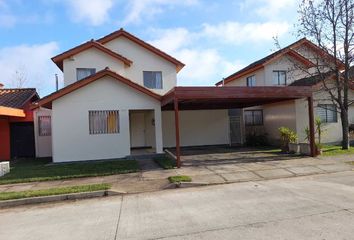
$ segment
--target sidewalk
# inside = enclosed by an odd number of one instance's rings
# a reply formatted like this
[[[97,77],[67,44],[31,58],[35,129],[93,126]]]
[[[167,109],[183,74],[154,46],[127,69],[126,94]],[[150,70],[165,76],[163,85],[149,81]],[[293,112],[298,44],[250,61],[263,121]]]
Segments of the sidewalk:
[[[333,157],[303,158],[299,158],[288,160],[259,162],[230,164],[219,164],[204,166],[184,166],[180,169],[164,170],[157,167],[155,163],[150,160],[140,160],[142,171],[134,173],[97,177],[81,178],[68,180],[36,182],[16,184],[0,185],[0,192],[9,192],[16,191],[35,190],[78,185],[105,183],[109,183],[113,186],[111,190],[126,193],[135,193],[161,190],[169,187],[168,177],[176,175],[187,175],[191,177],[193,182],[204,184],[218,184],[238,182],[263,180],[320,174],[354,170],[354,165],[347,163],[354,160],[354,155],[340,155]]]

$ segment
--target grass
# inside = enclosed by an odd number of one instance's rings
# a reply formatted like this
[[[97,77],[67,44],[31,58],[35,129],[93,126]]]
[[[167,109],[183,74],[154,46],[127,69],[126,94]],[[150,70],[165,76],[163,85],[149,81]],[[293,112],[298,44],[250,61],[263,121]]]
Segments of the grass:
[[[165,169],[172,169],[176,167],[176,161],[175,161],[170,158],[166,156],[161,156],[159,157],[155,157],[153,160],[160,166]]]
[[[322,155],[325,156],[332,156],[346,154],[354,154],[354,147],[350,147],[350,149],[348,150],[342,150],[341,146],[327,145],[326,145],[322,147]]]
[[[86,192],[90,192],[102,190],[107,190],[111,188],[110,184],[93,184],[91,185],[73,186],[69,187],[53,188],[49,189],[37,190],[32,190],[16,192],[1,192],[0,195],[0,200],[10,200],[26,198],[45,196],[48,196],[57,195],[75,193]]]
[[[45,158],[39,159],[24,159],[20,161],[10,161],[11,172],[0,178],[0,184],[20,183],[24,182],[43,181],[58,180],[74,178],[87,177],[102,176],[126,173],[136,172],[140,169],[136,160],[113,160],[105,161],[83,162],[69,163],[51,164],[51,159]]]
[[[187,182],[191,182],[192,180],[193,179],[189,176],[183,175],[179,175],[177,176],[172,176],[168,177],[168,180],[172,183]]]

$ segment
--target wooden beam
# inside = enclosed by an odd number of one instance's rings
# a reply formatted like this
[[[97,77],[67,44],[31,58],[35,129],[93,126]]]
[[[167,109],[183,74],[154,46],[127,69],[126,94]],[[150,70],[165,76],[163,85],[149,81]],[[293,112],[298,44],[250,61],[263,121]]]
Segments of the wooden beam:
[[[176,146],[176,164],[179,169],[181,167],[180,150],[180,140],[179,123],[179,114],[178,103],[178,99],[176,98],[174,98],[174,103],[175,121],[175,128]]]
[[[24,117],[26,116],[24,110],[15,108],[7,107],[0,106],[0,116],[5,116],[20,117]]]
[[[315,137],[314,117],[314,115],[313,98],[314,97],[308,97],[308,102],[309,120],[309,124],[310,138],[310,142],[311,156],[314,157],[316,156],[316,152]]]

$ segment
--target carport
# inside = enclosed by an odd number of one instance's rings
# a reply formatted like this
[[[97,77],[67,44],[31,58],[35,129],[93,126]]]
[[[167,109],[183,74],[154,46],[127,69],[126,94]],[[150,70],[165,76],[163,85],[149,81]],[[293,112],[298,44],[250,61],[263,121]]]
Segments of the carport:
[[[163,110],[173,110],[175,119],[176,157],[177,167],[181,166],[179,111],[184,110],[197,110],[220,109],[227,109],[244,108],[286,101],[306,98],[308,102],[308,111],[310,135],[310,140],[311,156],[316,156],[315,145],[314,114],[313,113],[313,100],[311,87],[293,86],[288,86],[242,87],[224,86],[222,87],[175,87],[169,92],[162,97],[161,105]]]

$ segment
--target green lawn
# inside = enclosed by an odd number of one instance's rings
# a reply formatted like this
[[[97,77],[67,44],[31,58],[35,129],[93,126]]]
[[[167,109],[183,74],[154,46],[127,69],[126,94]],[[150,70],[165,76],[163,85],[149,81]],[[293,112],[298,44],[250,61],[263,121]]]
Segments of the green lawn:
[[[176,167],[176,161],[166,156],[161,156],[159,157],[155,157],[153,160],[160,166],[165,169],[172,169]]]
[[[50,159],[45,159],[26,159],[19,161],[10,161],[11,172],[0,178],[0,184],[5,184],[26,182],[39,181],[44,181],[66,179],[84,177],[101,176],[118,174],[136,172],[139,170],[138,164],[136,160],[113,160],[105,161],[83,162],[69,163],[53,164]]]
[[[178,175],[176,176],[172,176],[168,177],[168,179],[171,183],[186,182],[191,182],[192,180],[190,176],[182,175]]]
[[[107,190],[111,188],[110,184],[93,184],[91,185],[87,185],[75,186],[67,187],[55,188],[39,190],[32,190],[16,192],[1,192],[0,195],[0,200],[9,200],[34,197],[46,196],[57,195],[75,193],[86,192],[90,192],[102,190]]]
[[[324,147],[323,145],[322,152],[323,152],[322,155],[325,156],[331,156],[345,154],[354,154],[354,147],[350,147],[350,149],[348,150],[342,150],[341,146],[325,145]]]

